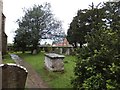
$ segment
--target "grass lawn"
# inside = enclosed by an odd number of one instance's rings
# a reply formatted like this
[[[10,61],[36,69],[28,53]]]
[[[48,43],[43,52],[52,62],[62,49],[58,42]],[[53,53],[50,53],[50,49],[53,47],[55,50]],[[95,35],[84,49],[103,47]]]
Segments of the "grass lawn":
[[[4,55],[3,60],[3,64],[10,63],[15,63],[14,60],[12,60],[9,54],[5,54],[7,55]]]
[[[73,56],[66,56],[64,60],[65,64],[64,62],[64,68],[65,68],[64,72],[53,72],[47,71],[44,67],[44,52],[42,52],[36,55],[32,55],[28,53],[23,54],[19,54],[19,56],[20,56],[27,62],[32,65],[33,68],[38,72],[45,82],[47,82],[48,85],[52,88],[70,88],[72,87],[71,82],[71,77],[75,76],[74,75],[73,71],[75,64],[75,57]]]

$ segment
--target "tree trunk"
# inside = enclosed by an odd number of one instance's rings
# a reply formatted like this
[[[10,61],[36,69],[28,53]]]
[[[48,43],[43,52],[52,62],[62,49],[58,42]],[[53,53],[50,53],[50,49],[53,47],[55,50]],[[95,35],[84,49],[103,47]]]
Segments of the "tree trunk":
[[[76,49],[78,46],[77,41],[75,44]]]
[[[82,48],[83,43],[80,43],[80,48]]]
[[[25,50],[23,50],[22,53],[25,53]]]

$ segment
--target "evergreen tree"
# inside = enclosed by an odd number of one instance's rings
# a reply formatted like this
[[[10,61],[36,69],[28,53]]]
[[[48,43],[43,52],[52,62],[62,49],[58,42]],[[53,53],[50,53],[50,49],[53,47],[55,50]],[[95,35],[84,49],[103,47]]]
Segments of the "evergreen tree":
[[[120,73],[120,26],[119,28],[120,22],[120,16],[119,12],[120,8],[120,2],[106,2],[108,3],[104,3],[103,7],[100,9],[104,12],[102,16],[102,21],[104,22],[98,21],[100,20],[96,18],[97,24],[95,24],[93,23],[92,30],[84,36],[85,40],[85,41],[87,44],[87,46],[84,46],[78,50],[77,55],[78,59],[76,63],[75,71],[75,77],[72,81],[73,87],[76,88],[80,89],[97,90],[108,90],[106,89],[119,90],[120,88],[120,77],[119,79]],[[94,22],[94,19],[91,19],[91,21]],[[100,24],[100,26],[102,27],[98,28]],[[114,7],[111,7],[112,6]]]
[[[15,37],[14,38],[14,44],[17,48],[21,47],[19,48],[25,49],[26,47],[30,47],[32,48],[32,52],[33,50],[38,48],[39,42],[44,35],[50,32],[55,32],[56,30],[56,33],[59,28],[61,29],[61,21],[56,20],[50,9],[51,7],[49,3],[45,3],[44,5],[35,5],[31,8],[24,10],[25,14],[22,18],[17,20],[17,22],[19,26],[20,27],[16,30],[15,34],[16,33]],[[23,44],[25,45],[22,45]]]

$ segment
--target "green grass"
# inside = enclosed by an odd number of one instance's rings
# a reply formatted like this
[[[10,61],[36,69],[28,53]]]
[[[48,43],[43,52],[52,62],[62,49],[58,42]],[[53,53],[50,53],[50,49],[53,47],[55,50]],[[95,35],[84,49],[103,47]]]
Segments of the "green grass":
[[[14,63],[14,60],[12,60],[9,54],[7,54],[3,56],[3,64],[10,63]]]
[[[70,88],[72,87],[71,82],[71,77],[75,76],[74,75],[73,71],[75,64],[75,57],[73,56],[66,56],[64,60],[65,64],[64,62],[64,72],[53,72],[47,71],[44,67],[44,53],[40,53],[36,55],[32,55],[28,53],[24,53],[26,54],[19,54],[25,61],[32,65],[32,66],[40,75],[47,84],[52,88]]]

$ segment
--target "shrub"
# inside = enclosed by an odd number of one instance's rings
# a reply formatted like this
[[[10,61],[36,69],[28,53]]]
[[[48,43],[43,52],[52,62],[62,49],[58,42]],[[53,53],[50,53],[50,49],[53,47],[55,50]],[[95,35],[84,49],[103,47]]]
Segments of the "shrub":
[[[120,88],[120,52],[120,34],[118,31],[106,30],[97,30],[99,31],[94,31],[90,33],[86,36],[86,40],[88,43],[88,45],[83,47],[80,49],[78,50],[80,51],[78,54],[78,59],[76,63],[76,66],[74,71],[75,77],[72,81],[73,87],[76,88],[82,89],[95,90],[99,90],[112,89],[119,90]]]

